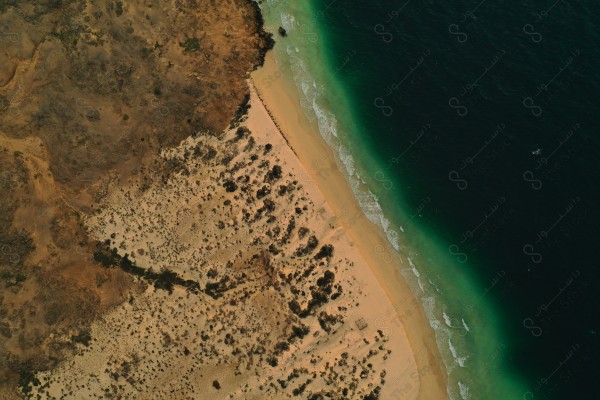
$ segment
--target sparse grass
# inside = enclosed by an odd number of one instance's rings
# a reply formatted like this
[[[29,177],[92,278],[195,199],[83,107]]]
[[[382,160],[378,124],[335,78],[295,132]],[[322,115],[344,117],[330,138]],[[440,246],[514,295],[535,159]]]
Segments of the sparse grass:
[[[140,50],[140,54],[142,58],[147,59],[153,52],[153,50],[154,49],[145,47]]]
[[[184,42],[180,42],[180,46],[184,49],[185,52],[194,52],[200,49],[200,44],[199,39],[198,39],[194,37],[190,37],[186,35],[186,39]]]
[[[5,12],[10,8],[8,7],[13,7],[17,5],[17,0],[0,0],[0,14],[4,13]]]

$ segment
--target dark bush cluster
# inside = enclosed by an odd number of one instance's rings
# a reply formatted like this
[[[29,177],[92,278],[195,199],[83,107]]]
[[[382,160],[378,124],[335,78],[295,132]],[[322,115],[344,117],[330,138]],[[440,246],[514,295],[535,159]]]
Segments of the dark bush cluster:
[[[149,269],[147,270],[135,265],[126,255],[122,257],[118,255],[116,248],[110,249],[110,239],[103,243],[99,242],[96,244],[97,250],[93,255],[95,261],[100,263],[105,267],[118,267],[126,272],[143,278],[149,281],[158,289],[162,289],[172,293],[175,284],[186,288],[195,294],[199,293],[199,285],[196,281],[190,280],[185,280],[176,273],[169,270],[164,270],[158,273]]]
[[[247,127],[243,126],[241,127],[239,127],[236,131],[236,136],[235,141],[238,141],[244,138],[249,136],[251,132],[250,131]]]
[[[317,238],[313,235],[311,236],[310,236],[306,245],[297,249],[295,253],[296,256],[305,256],[313,252],[317,247],[319,243]]]
[[[21,371],[18,383],[18,385],[24,394],[30,393],[32,390],[32,386],[37,386],[41,383],[37,377],[36,377],[34,372],[28,370],[26,371]]]
[[[294,325],[292,328],[292,333],[289,338],[289,342],[291,342],[296,338],[302,339],[303,338],[309,333],[309,328],[304,325]]]
[[[340,322],[340,318],[329,314],[325,312],[321,312],[318,317],[318,321],[321,327],[325,332],[330,333],[332,329],[332,326],[339,322]]]
[[[293,299],[295,300],[290,301],[288,304],[289,307],[292,312],[297,315],[303,310],[297,300]]]
[[[214,299],[218,299],[224,295],[222,294],[236,286],[234,282],[230,282],[230,278],[227,276],[223,276],[219,281],[207,283],[205,287],[205,293]]]
[[[228,192],[234,192],[238,187],[236,183],[232,180],[226,180],[223,185],[227,193]]]
[[[266,182],[270,183],[280,179],[282,176],[282,170],[281,166],[278,165],[274,165],[271,170],[269,170],[265,176],[265,182]]]
[[[73,343],[80,343],[87,347],[92,338],[91,334],[88,330],[84,330],[79,333],[76,335],[72,335],[71,339]]]
[[[324,258],[331,258],[333,255],[334,249],[333,245],[328,244],[321,247],[321,248],[314,258],[318,260]]]
[[[271,193],[271,189],[269,187],[265,186],[262,187],[262,188],[257,191],[257,196],[256,194],[257,199],[260,199],[266,196]]]
[[[247,113],[251,105],[250,104],[250,94],[248,93],[249,94],[245,94],[244,98],[240,104],[237,109],[234,117],[230,125],[232,127],[233,127],[239,124]]]
[[[378,400],[381,389],[380,385],[379,387],[378,385],[376,388],[367,395],[363,397],[363,400]]]

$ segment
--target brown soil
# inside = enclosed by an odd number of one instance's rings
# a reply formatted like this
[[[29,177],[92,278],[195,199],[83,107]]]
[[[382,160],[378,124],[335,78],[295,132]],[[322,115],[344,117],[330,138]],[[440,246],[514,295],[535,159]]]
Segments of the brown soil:
[[[256,4],[249,0],[189,1],[178,0],[154,2],[139,0],[124,1],[46,1],[32,2],[0,2],[0,138],[0,399],[15,397],[15,387],[29,382],[32,371],[51,368],[86,343],[90,322],[141,289],[129,275],[117,269],[107,269],[92,260],[94,246],[80,220],[95,210],[111,186],[131,179],[165,179],[179,168],[158,159],[159,151],[201,131],[217,136],[234,121],[249,92],[246,80],[250,71],[262,62],[265,53],[274,43],[263,31]]]

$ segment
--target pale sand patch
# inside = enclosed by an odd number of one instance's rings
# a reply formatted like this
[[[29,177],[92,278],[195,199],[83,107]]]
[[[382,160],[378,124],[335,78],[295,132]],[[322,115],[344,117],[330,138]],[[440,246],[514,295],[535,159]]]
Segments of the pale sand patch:
[[[416,375],[428,375],[431,362],[422,358],[426,362],[421,365],[416,364],[414,355],[406,334],[402,321],[417,313],[415,309],[416,302],[406,296],[410,291],[403,280],[405,291],[394,297],[388,297],[381,287],[374,273],[377,265],[382,264],[381,258],[363,252],[363,245],[382,246],[378,229],[363,216],[356,216],[351,212],[356,221],[349,225],[345,220],[348,210],[333,212],[332,226],[325,227],[320,220],[311,221],[316,226],[321,225],[321,229],[335,227],[335,239],[329,239],[336,245],[336,254],[341,255],[355,262],[354,276],[366,296],[352,314],[348,315],[350,322],[362,317],[369,325],[366,331],[373,329],[383,331],[389,339],[389,346],[394,352],[387,361],[387,383],[382,388],[381,399],[412,399],[417,398],[420,380]],[[267,132],[267,140],[277,146],[288,167],[293,171],[296,176],[303,177],[305,188],[314,202],[317,209],[322,208],[328,214],[332,213],[332,206],[342,203],[344,208],[348,206],[347,191],[340,191],[345,183],[340,173],[327,175],[327,182],[319,182],[319,174],[310,168],[311,162],[302,163],[302,155],[305,150],[312,156],[307,160],[326,159],[311,142],[303,140],[302,152],[296,150],[294,133],[284,138],[270,135],[273,131],[280,133],[262,101],[256,95],[255,85],[252,89],[252,105],[248,127],[255,133]],[[293,117],[286,101],[294,101],[289,96],[281,103],[281,94],[274,90],[270,94],[276,96],[278,107],[273,116],[285,135],[289,132],[301,132],[289,120],[302,122],[301,115]],[[323,199],[322,184],[333,189],[329,193],[330,197]],[[274,64],[272,57],[265,65],[265,73]],[[252,81],[256,82],[260,79],[259,70],[253,73]],[[420,332],[425,335],[430,334],[427,327]],[[268,94],[263,91],[261,95],[262,99],[268,98]],[[396,310],[390,299],[397,301]],[[368,239],[369,235],[376,235],[375,240]],[[420,388],[421,392],[426,392],[426,388]],[[430,399],[443,397],[421,397]],[[290,150],[290,144],[297,158]],[[372,226],[366,227],[365,221]]]
[[[438,399],[447,398],[446,384],[447,377],[433,333],[422,307],[414,297],[411,290],[400,273],[400,268],[409,268],[407,262],[392,249],[380,228],[369,221],[360,208],[346,179],[339,170],[332,151],[321,137],[316,122],[309,121],[300,107],[300,100],[296,88],[287,76],[289,72],[280,70],[272,51],[267,56],[263,67],[258,69],[252,73],[252,81],[265,105],[308,173],[309,181],[319,189],[341,224],[346,235],[350,238],[352,245],[357,247],[373,273],[389,299],[394,305],[395,311],[389,320],[381,325],[393,328],[393,336],[407,334],[418,371],[418,379],[414,375],[412,380],[403,380],[397,388],[388,385],[384,389],[382,399],[407,398],[402,396],[396,398],[394,391],[411,385],[419,387],[417,399]],[[378,299],[371,295],[373,314],[385,310],[378,305]]]
[[[143,268],[168,268],[184,278],[197,281],[204,290],[206,284],[228,276],[227,287],[221,298],[212,298],[202,289],[197,295],[176,287],[172,295],[151,288],[131,295],[131,299],[92,326],[93,344],[57,370],[39,374],[43,390],[59,398],[92,398],[101,393],[132,399],[250,399],[317,398],[330,392],[338,398],[361,399],[382,385],[381,399],[417,399],[420,383],[435,366],[416,364],[413,350],[401,323],[416,320],[417,310],[414,299],[403,292],[402,314],[395,310],[357,246],[357,239],[348,237],[344,217],[334,215],[315,182],[280,134],[253,91],[247,125],[252,135],[239,139],[233,129],[223,139],[202,135],[184,140],[177,148],[163,150],[163,157],[184,168],[166,181],[156,180],[149,187],[133,180],[123,187],[112,186],[99,213],[86,222],[93,236],[100,240],[112,237],[112,245]],[[305,308],[325,271],[335,273],[334,295],[303,318],[291,310],[290,301],[295,299]],[[333,244],[335,254],[328,260],[314,260],[315,251],[307,256],[294,255],[311,234],[318,238],[320,245]],[[292,326],[306,326],[310,332],[301,339],[289,339]],[[276,165],[282,166],[282,176],[272,183],[266,182],[267,172]],[[316,317],[325,312],[336,319],[327,331]],[[223,185],[228,179],[237,182],[237,189],[227,193]],[[296,225],[288,239],[282,240],[293,216]],[[256,191],[267,185],[272,192],[260,199]],[[289,342],[289,350],[274,351],[281,342]],[[272,201],[273,210],[261,211],[265,200]],[[217,150],[215,158],[206,158],[212,145]],[[291,188],[283,195],[278,192],[282,185]],[[305,237],[299,234],[301,226],[309,230]],[[273,243],[277,251],[265,251]],[[213,388],[214,381],[219,381],[220,389]],[[276,366],[268,361],[276,356]],[[416,355],[421,360],[427,353]],[[430,399],[443,398],[432,394]]]

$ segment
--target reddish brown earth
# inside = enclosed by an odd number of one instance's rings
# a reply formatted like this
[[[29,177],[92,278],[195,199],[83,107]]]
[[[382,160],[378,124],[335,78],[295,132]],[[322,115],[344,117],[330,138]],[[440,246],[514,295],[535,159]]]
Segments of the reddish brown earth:
[[[111,185],[117,186],[131,178],[150,183],[165,179],[180,167],[157,158],[159,151],[201,131],[218,136],[235,118],[248,93],[247,73],[263,62],[264,53],[273,43],[263,31],[256,5],[249,0],[190,1],[160,1],[158,6],[148,1],[49,1],[30,2],[0,2],[0,141],[0,399],[18,397],[16,388],[30,382],[32,371],[50,369],[86,342],[90,322],[143,288],[122,270],[102,268],[92,257],[94,245],[80,220],[93,213]]]

